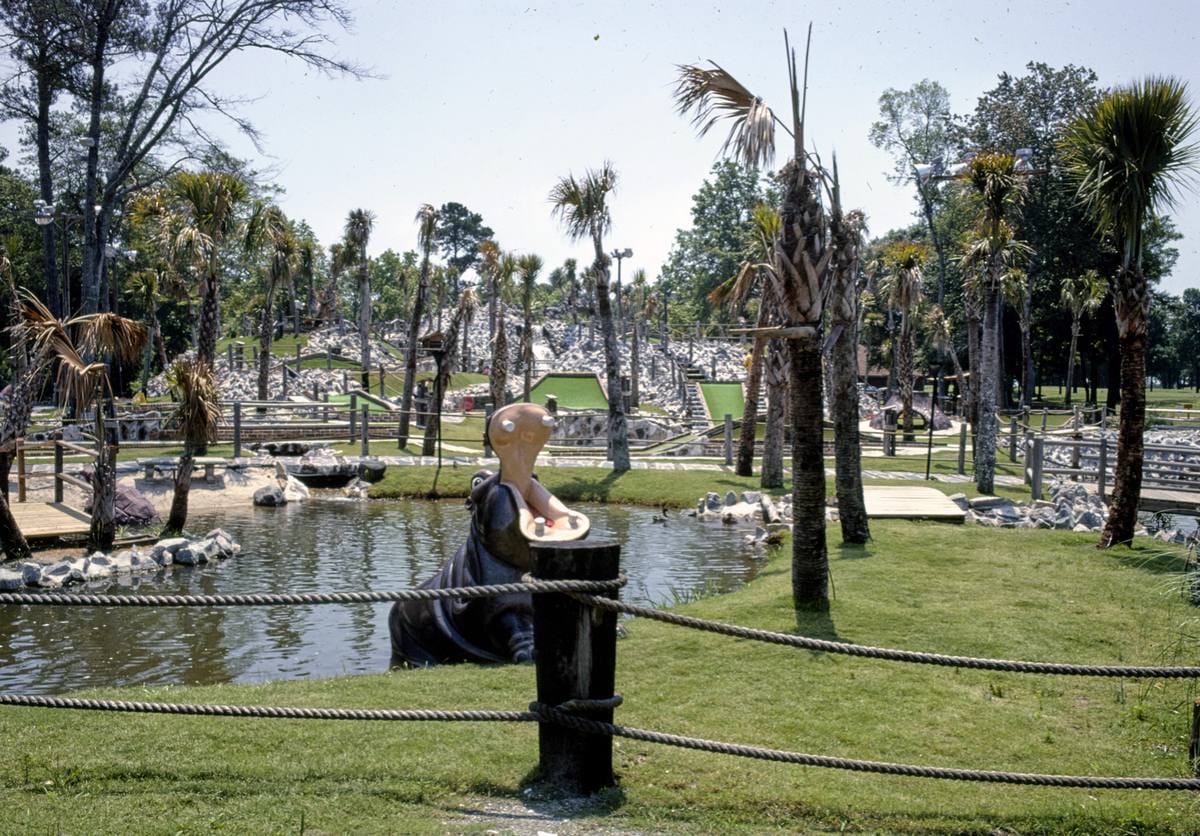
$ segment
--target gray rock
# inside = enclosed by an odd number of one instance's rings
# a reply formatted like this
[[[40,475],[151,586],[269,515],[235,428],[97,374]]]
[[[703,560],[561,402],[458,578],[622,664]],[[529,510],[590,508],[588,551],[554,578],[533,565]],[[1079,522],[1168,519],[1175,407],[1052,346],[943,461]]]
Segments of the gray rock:
[[[962,510],[966,511],[970,505],[970,502],[964,493],[958,493],[948,496],[948,499],[953,502]]]
[[[1004,505],[1011,505],[1012,501],[1006,497],[988,496],[981,496],[969,500],[969,507],[978,510],[989,510]]]
[[[738,501],[736,493],[732,491],[729,491],[725,494],[724,503],[725,506],[731,506],[736,505]]]
[[[172,554],[180,548],[188,545],[189,541],[186,537],[177,537],[160,540],[155,547],[164,551]]]
[[[760,491],[745,491],[742,495],[742,501],[749,504],[758,503],[763,495]]]
[[[18,567],[21,572],[27,586],[39,586],[42,578],[42,565],[32,562],[22,562]]]
[[[203,562],[207,562],[207,558],[201,559],[202,553],[198,551],[194,551],[192,547],[188,546],[180,549],[174,553],[173,558],[176,565],[193,566]]]
[[[115,570],[119,573],[126,573],[131,572],[133,567],[132,562],[133,552],[129,550],[122,550],[112,555],[110,559]]]
[[[0,567],[0,590],[14,590],[23,589],[26,585],[24,573],[5,567]]]
[[[255,491],[253,498],[253,505],[263,507],[275,507],[284,505],[286,502],[283,492],[277,485],[267,485]]]
[[[1077,514],[1074,518],[1075,527],[1084,526],[1090,531],[1099,530],[1103,525],[1103,517],[1098,513],[1091,510],[1084,510]]]
[[[1085,525],[1077,524],[1073,527],[1072,531],[1076,533],[1092,533],[1092,530]]]
[[[706,494],[704,501],[704,506],[709,510],[716,510],[720,508],[722,504],[719,494],[712,492]]]
[[[83,572],[85,580],[97,580],[107,578],[115,574],[117,570],[110,559],[101,554],[96,554],[86,560]]]

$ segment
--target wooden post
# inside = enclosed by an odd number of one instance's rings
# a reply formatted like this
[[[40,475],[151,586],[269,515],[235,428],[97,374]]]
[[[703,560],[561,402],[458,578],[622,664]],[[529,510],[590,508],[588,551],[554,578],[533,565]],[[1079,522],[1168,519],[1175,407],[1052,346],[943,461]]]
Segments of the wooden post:
[[[351,394],[349,408],[349,443],[353,444],[357,437],[357,428],[356,424],[357,414],[357,396]]]
[[[295,367],[297,375],[299,375],[301,368],[301,347],[298,341],[295,346]]]
[[[328,349],[325,353],[325,367],[327,371],[332,370],[332,353]]]
[[[282,397],[286,399],[288,396],[288,388],[289,384],[288,379],[288,369],[285,361],[281,363],[282,393]]]
[[[242,454],[242,405],[240,401],[233,404],[233,454],[234,458],[239,458]]]
[[[361,456],[366,457],[370,456],[369,441],[369,427],[370,423],[369,412],[370,403],[365,403],[362,407],[362,427]]]
[[[724,432],[723,434],[725,465],[730,467],[733,463],[733,415],[727,412],[724,416]]]
[[[1010,427],[1009,452],[1010,462],[1016,462],[1017,458],[1017,450],[1018,444],[1017,439],[1018,431],[1018,421],[1015,415],[1010,420]]]
[[[1048,422],[1048,408],[1044,407],[1042,413],[1041,429],[1042,433],[1046,433]]]
[[[957,472],[960,475],[965,475],[965,459],[967,432],[967,424],[965,418],[960,424],[960,429],[958,447]]]
[[[1098,494],[1101,499],[1105,499],[1106,490],[1107,452],[1107,440],[1102,435],[1099,440],[1098,488]]]
[[[349,385],[348,370],[343,368],[342,373],[342,382],[343,386],[342,391],[344,393],[349,393]]]
[[[227,343],[227,360],[230,370],[234,370],[234,346],[233,342]]]
[[[312,400],[316,401],[320,400],[319,389],[319,384],[314,380],[312,388]]]
[[[1188,754],[1194,769],[1196,776],[1200,778],[1200,698],[1197,698],[1193,704],[1192,721]]]
[[[1033,500],[1041,500],[1043,496],[1044,437],[1036,436],[1032,440],[1027,458],[1030,472],[1031,496]]]
[[[615,695],[616,613],[591,609],[567,594],[538,594],[533,596],[537,702],[552,707],[574,700],[607,700]],[[578,732],[550,722],[539,723],[539,773],[543,780],[576,795],[590,794],[614,784],[611,736]],[[618,576],[620,547],[614,543],[585,540],[531,546],[535,580],[612,580]],[[579,712],[581,716],[601,722],[612,723],[612,707]]]
[[[383,364],[379,363],[379,393],[380,397],[386,397],[385,386],[385,370]]]
[[[63,484],[62,480],[63,470],[63,449],[60,443],[56,440],[54,443],[54,502],[61,504],[63,501]]]
[[[1107,430],[1108,413],[1108,409],[1107,404],[1101,405],[1101,430]]]
[[[330,409],[328,405],[330,397],[330,393],[326,390],[323,394],[323,402],[325,405],[322,409],[322,420],[327,423],[331,420]]]

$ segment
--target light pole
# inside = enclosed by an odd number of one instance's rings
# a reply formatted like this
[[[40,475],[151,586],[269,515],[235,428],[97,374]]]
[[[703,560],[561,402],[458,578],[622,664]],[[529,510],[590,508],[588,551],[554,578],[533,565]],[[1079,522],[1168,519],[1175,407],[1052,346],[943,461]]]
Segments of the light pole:
[[[616,289],[617,303],[617,316],[620,335],[623,336],[625,327],[625,322],[623,314],[622,287],[621,275],[622,259],[632,257],[633,251],[629,247],[622,250],[615,250],[611,253],[611,257],[617,260],[618,268],[618,272]]]

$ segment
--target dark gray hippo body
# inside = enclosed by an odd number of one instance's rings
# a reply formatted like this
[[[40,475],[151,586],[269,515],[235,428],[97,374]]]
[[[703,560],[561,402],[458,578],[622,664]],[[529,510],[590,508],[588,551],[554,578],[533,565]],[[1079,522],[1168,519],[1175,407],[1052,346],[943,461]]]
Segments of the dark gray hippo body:
[[[415,666],[462,662],[485,663],[522,662],[533,659],[532,597],[528,592],[488,598],[396,602],[388,614],[393,664]],[[510,488],[500,482],[500,476],[483,470],[475,476],[467,505],[471,510],[471,526],[467,541],[437,573],[419,588],[434,589],[519,582],[531,568],[529,543],[520,531],[517,504]]]

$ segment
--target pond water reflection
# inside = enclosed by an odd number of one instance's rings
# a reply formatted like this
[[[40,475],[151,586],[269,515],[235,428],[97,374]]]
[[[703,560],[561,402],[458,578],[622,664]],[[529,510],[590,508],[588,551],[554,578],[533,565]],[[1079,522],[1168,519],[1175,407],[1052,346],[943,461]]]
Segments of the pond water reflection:
[[[387,604],[347,606],[151,609],[0,607],[0,690],[52,694],[87,687],[241,682],[385,671],[389,660]],[[187,593],[201,594],[409,589],[431,575],[464,539],[469,520],[461,501],[364,502],[318,497],[309,503],[274,509],[243,508],[194,514],[188,528],[202,532],[219,525],[229,531],[245,550],[239,557],[210,567],[166,569],[154,580],[130,580],[89,585],[87,591]],[[611,538],[622,544],[622,567],[630,579],[621,599],[641,603],[661,603],[705,589],[727,591],[750,579],[759,563],[740,543],[745,532],[674,516],[666,524],[656,523],[651,509],[584,505],[578,507],[593,520],[593,538]]]

